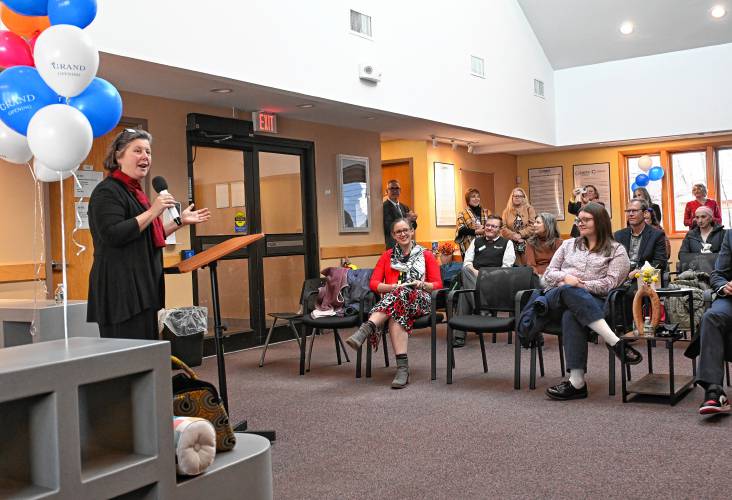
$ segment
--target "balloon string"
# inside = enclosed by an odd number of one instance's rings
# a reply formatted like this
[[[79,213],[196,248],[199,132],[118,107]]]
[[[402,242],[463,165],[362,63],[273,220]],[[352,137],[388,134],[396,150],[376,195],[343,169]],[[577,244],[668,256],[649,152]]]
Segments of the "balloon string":
[[[60,192],[60,204],[61,226],[61,230],[62,278],[63,309],[64,327],[64,337],[68,348],[68,303],[67,284],[66,261],[65,225],[64,212],[64,191],[63,187],[64,183],[62,177],[62,173],[59,172]]]
[[[31,322],[30,331],[31,336],[35,337],[37,334],[37,327],[39,319],[39,313],[37,305],[38,294],[35,285],[40,281],[40,266],[35,263],[36,252],[37,248],[38,226],[38,203],[39,199],[38,182],[30,162],[26,163],[33,179],[34,185],[34,218],[32,248],[31,255],[34,272],[33,314]]]
[[[81,227],[83,222],[79,212],[79,203],[81,203],[83,198],[81,195],[75,202],[75,223],[74,228],[71,234],[71,239],[74,244],[78,249],[75,255],[78,256],[86,250],[86,246],[78,242],[75,237],[76,233]],[[79,189],[79,192],[82,192],[82,186],[77,176],[75,170],[72,174],[76,185]]]

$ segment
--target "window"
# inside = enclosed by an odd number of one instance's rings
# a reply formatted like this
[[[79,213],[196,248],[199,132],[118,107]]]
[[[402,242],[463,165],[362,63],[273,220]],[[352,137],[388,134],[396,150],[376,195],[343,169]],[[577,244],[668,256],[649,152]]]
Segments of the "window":
[[[648,174],[638,167],[639,156],[635,156],[633,157],[627,157],[628,177],[627,185],[628,189],[629,200],[633,198],[633,194],[630,188],[639,174]],[[661,210],[662,216],[665,213],[663,199],[663,192],[662,181],[651,181],[646,187],[651,197],[652,203],[658,204]],[[648,155],[652,161],[652,166],[660,166],[661,162],[660,155],[657,154]],[[658,222],[663,226],[663,220]]]
[[[717,163],[719,171],[719,191],[718,196],[722,213],[722,219],[723,223],[726,228],[732,228],[732,148],[718,150],[717,155]]]
[[[357,34],[370,38],[372,37],[371,17],[369,16],[353,10],[350,10],[350,25],[351,31]]]
[[[471,55],[471,74],[478,77],[485,78],[484,59],[480,57]]]
[[[672,153],[671,157],[674,212],[674,230],[682,232],[688,230],[684,224],[684,214],[686,203],[692,200],[693,196],[691,193],[693,185],[699,183],[703,184],[709,188],[707,184],[706,155],[706,151],[693,151],[689,152]]]

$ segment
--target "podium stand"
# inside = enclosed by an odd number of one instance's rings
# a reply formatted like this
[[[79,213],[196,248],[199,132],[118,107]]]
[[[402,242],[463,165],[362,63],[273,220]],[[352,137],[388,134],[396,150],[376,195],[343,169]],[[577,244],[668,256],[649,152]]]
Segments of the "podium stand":
[[[230,420],[231,416],[229,410],[224,352],[223,345],[223,332],[226,328],[222,325],[219,299],[217,273],[217,264],[220,259],[265,237],[263,233],[249,235],[232,238],[206,249],[190,258],[182,261],[175,266],[182,273],[188,273],[205,267],[209,268],[210,274],[212,307],[214,316],[214,337],[218,372],[219,392]],[[253,432],[274,441],[276,439],[274,431]],[[246,420],[234,426],[237,432],[247,431],[247,424]]]

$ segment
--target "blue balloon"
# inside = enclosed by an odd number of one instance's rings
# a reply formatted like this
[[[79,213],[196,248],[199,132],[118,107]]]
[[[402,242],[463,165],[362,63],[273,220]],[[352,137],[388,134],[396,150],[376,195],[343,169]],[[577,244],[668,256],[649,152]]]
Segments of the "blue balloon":
[[[35,68],[27,66],[16,66],[7,69],[0,73],[0,119],[10,128],[23,135],[27,134],[28,124],[35,113],[40,109],[50,104],[59,104],[59,96],[50,88],[45,83]]]
[[[644,187],[648,185],[650,181],[649,177],[645,174],[640,174],[636,176],[635,183],[640,187]]]
[[[650,169],[648,173],[648,178],[649,176],[650,180],[654,181],[662,179],[664,175],[664,171],[662,167],[658,166],[655,166]]]
[[[48,0],[48,14],[51,25],[64,24],[74,25],[82,29],[89,25],[94,19],[97,13],[97,0]]]
[[[122,115],[122,100],[120,95],[116,88],[106,80],[96,77],[82,93],[68,100],[68,104],[76,108],[84,114],[91,124],[94,137],[102,136],[114,128],[118,123]]]
[[[48,11],[47,8],[48,4],[48,0],[5,0],[4,4],[17,14],[28,16],[46,16]]]
[[[630,191],[631,189],[631,193],[634,193],[639,186],[634,182],[631,186]]]

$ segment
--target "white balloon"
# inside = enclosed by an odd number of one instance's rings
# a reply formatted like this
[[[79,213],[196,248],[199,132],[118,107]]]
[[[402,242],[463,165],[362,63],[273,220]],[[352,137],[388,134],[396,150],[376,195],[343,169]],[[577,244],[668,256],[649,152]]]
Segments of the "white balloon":
[[[89,35],[81,29],[75,26],[63,24],[58,24],[50,27],[43,31],[35,43],[34,54],[35,65],[40,75],[46,83],[50,87],[61,96],[70,97],[76,96],[86,89],[96,75],[99,63],[99,54]]]
[[[43,182],[56,182],[67,178],[74,174],[78,169],[78,165],[71,170],[65,171],[62,172],[50,169],[37,159],[34,159],[33,168],[36,179]]]
[[[649,171],[652,166],[652,160],[649,155],[644,155],[639,158],[638,162],[638,166],[642,171],[647,172]]]
[[[87,118],[77,109],[64,104],[53,104],[40,109],[32,118],[29,123],[27,137],[30,148],[37,159],[50,169],[58,171],[68,171],[79,165],[87,156],[91,150],[93,139],[92,128]]]
[[[0,159],[13,163],[22,164],[27,163],[31,159],[33,155],[28,145],[26,137],[9,128],[5,123],[0,120]]]

